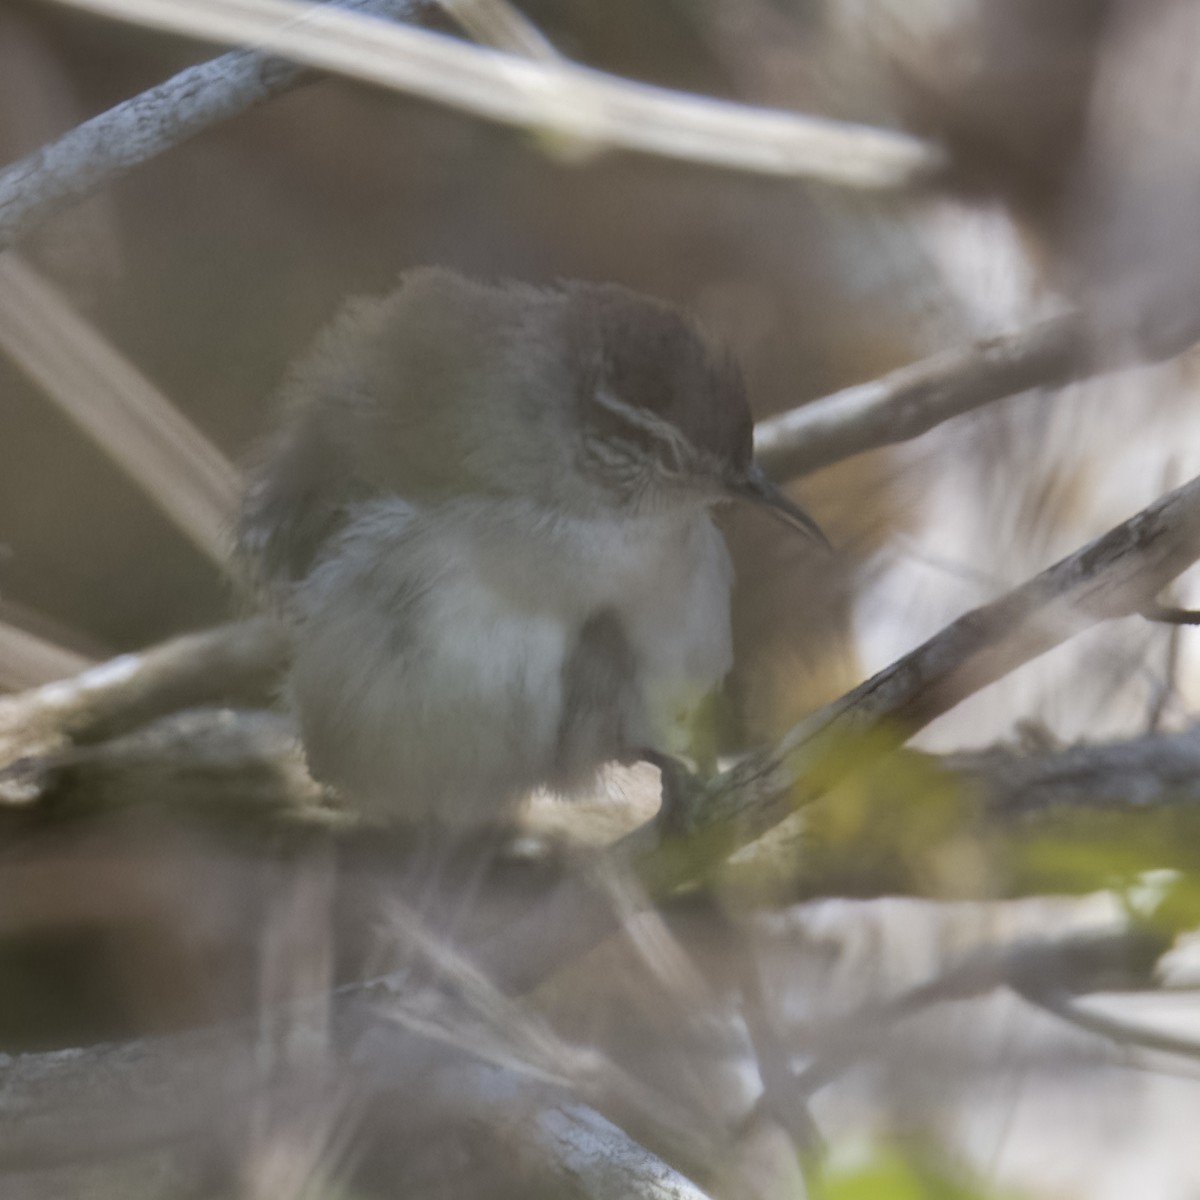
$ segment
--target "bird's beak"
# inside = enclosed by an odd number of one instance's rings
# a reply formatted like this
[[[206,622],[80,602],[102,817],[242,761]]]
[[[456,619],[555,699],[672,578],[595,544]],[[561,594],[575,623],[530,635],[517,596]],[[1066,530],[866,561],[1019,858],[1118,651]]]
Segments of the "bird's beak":
[[[771,482],[759,464],[753,463],[746,475],[727,484],[727,491],[735,498],[748,501],[765,507],[778,519],[817,542],[832,552],[833,546],[821,528],[807,512],[788,498],[784,492]]]

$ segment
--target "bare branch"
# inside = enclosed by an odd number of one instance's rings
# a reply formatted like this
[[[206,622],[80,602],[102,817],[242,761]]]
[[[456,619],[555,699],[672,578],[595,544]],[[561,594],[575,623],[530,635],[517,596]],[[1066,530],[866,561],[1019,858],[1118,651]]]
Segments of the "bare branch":
[[[842,186],[862,188],[906,188],[929,177],[942,167],[942,153],[931,144],[901,133],[783,111],[737,104],[628,81],[562,61],[535,60],[469,45],[419,29],[388,24],[354,12],[284,0],[210,0],[202,6],[162,0],[60,0],[78,7],[196,37],[262,46],[299,62],[447,104],[487,119],[574,139],[746,171],[816,179]]]
[[[72,309],[66,298],[13,253],[0,256],[0,346],[45,392],[49,398],[107,454],[196,545],[222,567],[229,559],[227,536],[241,486],[238,472],[213,444],[182,415],[161,392]]]
[[[298,1090],[318,1086],[312,1100],[321,1103],[321,1085],[344,1077],[380,1121],[402,1129],[477,1125],[527,1161],[584,1196],[632,1195],[701,1196],[689,1182],[564,1088],[545,1085],[541,1072],[468,1058],[450,1047],[395,1027],[386,1006],[364,1004],[360,990],[338,994],[333,1005],[333,1056],[320,1080],[269,1062],[254,1025],[237,1025],[117,1046],[0,1059],[0,1107],[5,1115],[6,1138],[0,1144],[0,1164],[10,1167],[74,1161],[185,1140],[238,1113],[294,1102]],[[1101,988],[1143,985],[1160,944],[1136,930],[1120,928],[1022,940],[969,954],[928,980],[880,1003],[871,1003],[809,1036],[817,1051],[794,1075],[801,1094],[813,1094],[880,1050],[900,1022],[935,1005],[983,995],[1001,987],[1040,989],[1073,1009],[1076,995]],[[1193,1053],[1192,1044],[1118,1021],[1096,1032],[1171,1053]],[[491,987],[462,964],[453,969],[442,1003],[455,1007],[460,983],[483,993]],[[324,1006],[302,1000],[286,1010],[292,1028],[305,1030]],[[538,1034],[536,1050],[550,1049],[554,1066],[563,1063],[563,1049]],[[396,1093],[409,1098],[417,1086],[422,1102],[395,1104]],[[495,1036],[503,1040],[510,1027],[500,1011]],[[493,994],[482,994],[483,1005],[506,1004]]]
[[[92,744],[72,745],[30,752],[0,768],[0,812],[5,802],[15,806],[9,815],[15,823],[26,817],[36,822],[38,803],[53,802],[56,821],[71,814],[96,815],[137,809],[181,813],[192,819],[211,813],[225,829],[247,822],[266,822],[274,832],[292,825],[354,825],[354,814],[331,806],[324,790],[307,772],[296,728],[285,716],[263,709],[191,708],[153,721],[126,734]]]
[[[1045,993],[1067,998],[1105,985],[1116,974],[1142,985],[1162,945],[1139,930],[1123,929],[1030,940],[978,951],[931,978],[884,1002],[866,1005],[833,1027],[822,1027],[817,1041],[820,1050],[795,1076],[800,1093],[809,1097],[835,1080],[856,1063],[878,1052],[898,1023],[933,1006],[982,996],[1006,986],[1040,1006],[1043,1002],[1028,994],[1040,989]],[[1191,1050],[1181,1045],[1178,1052],[1187,1053]]]
[[[856,385],[760,422],[755,431],[755,453],[770,474],[779,479],[797,477],[864,451],[913,439],[945,421],[999,399],[1038,386],[1062,385],[1086,372],[1091,362],[1084,323],[1078,315],[1054,317],[1021,331],[942,352],[867,383]]]
[[[400,937],[405,949],[436,969],[437,986],[420,989],[409,967],[381,979],[346,985],[338,993],[347,998],[381,995],[377,1009],[401,1026],[425,1038],[470,1054],[479,1062],[511,1070],[531,1081],[571,1088],[571,1093],[593,1103],[616,1103],[642,1127],[655,1129],[657,1144],[670,1144],[690,1161],[718,1166],[720,1130],[708,1128],[700,1106],[689,1106],[642,1081],[598,1050],[564,1041],[533,1007],[504,993],[470,961],[423,921],[419,913],[401,901],[389,904],[389,929]]]
[[[1035,388],[1052,388],[1140,362],[1162,361],[1187,351],[1200,335],[1196,317],[1186,310],[1180,315],[1181,301],[1172,293],[1157,299],[1147,295],[1137,307],[1139,327],[1115,355],[1111,346],[1097,346],[1096,330],[1112,322],[1102,312],[1073,312],[1046,319],[1017,332],[941,352],[866,383],[854,385],[759,422],[755,429],[755,452],[769,474],[778,479],[795,478],[866,451],[915,439],[946,421],[1006,397]],[[1163,308],[1171,308],[1172,321],[1155,320]]]
[[[297,1091],[312,1090],[315,1081],[295,1071],[268,1069],[254,1027],[225,1025],[213,1029],[130,1043],[0,1058],[0,1107],[5,1119],[5,1136],[0,1143],[0,1164],[9,1170],[99,1159],[159,1145],[181,1143],[263,1107],[294,1105]],[[426,1055],[420,1079],[421,1104],[390,1102],[389,1115],[399,1131],[430,1119],[482,1127],[555,1186],[555,1193],[587,1200],[614,1200],[631,1196],[677,1200],[706,1200],[698,1187],[590,1107],[515,1070],[470,1061],[441,1048],[434,1057]],[[356,1090],[369,1093],[412,1089],[413,1038],[364,1013],[360,1003],[344,1002],[338,1023],[345,1033],[338,1073],[354,1080]]]
[[[297,64],[252,50],[237,50],[195,66],[77,126],[62,137],[0,171],[0,249],[15,244],[48,219],[138,165],[234,115],[283,93],[317,76]],[[412,18],[424,7],[419,0],[339,0],[345,7],[397,18]]]
[[[50,683],[32,691],[0,699],[0,764],[8,764],[18,757],[60,747],[67,740],[96,740],[126,730],[164,713],[245,694],[264,694],[287,658],[286,639],[277,625],[265,617],[179,637],[143,652],[123,655],[67,680]]]
[[[0,1162],[6,1169],[37,1168],[131,1152],[181,1138],[212,1123],[216,1114],[230,1115],[257,1087],[261,1071],[248,1030],[224,1027],[166,1038],[26,1055],[0,1055],[0,1110],[4,1117],[5,1135],[0,1141]]]
[[[938,761],[943,767],[970,781],[990,812],[1000,819],[1026,818],[1040,812],[1068,810],[1072,808],[1148,810],[1165,804],[1200,801],[1200,726],[1179,733],[1156,733],[1112,744],[1082,744],[1047,753],[1030,754],[1004,748],[948,756]]]
[[[705,1200],[706,1195],[695,1184],[640,1145],[596,1111],[567,1097],[549,1104],[543,1091],[516,1073],[486,1064],[470,1063],[440,1072],[433,1082],[426,1102],[451,1105],[455,1115],[474,1117],[491,1129],[502,1128],[518,1153],[529,1156],[549,1171],[550,1181],[570,1195],[580,1195],[595,1200],[627,1200],[630,1196],[652,1200]],[[524,1114],[524,1119],[513,1120],[513,1111]]]
[[[1139,612],[1152,597],[1200,557],[1200,478],[1156,501],[1137,515],[994,602],[967,613],[920,646],[790,732],[771,753],[752,756],[715,782],[705,818],[712,824],[742,823],[735,842],[742,845],[754,827],[764,832],[794,808],[787,795],[795,787],[805,788],[804,765],[832,744],[879,731],[895,747],[968,696],[1098,622]]]

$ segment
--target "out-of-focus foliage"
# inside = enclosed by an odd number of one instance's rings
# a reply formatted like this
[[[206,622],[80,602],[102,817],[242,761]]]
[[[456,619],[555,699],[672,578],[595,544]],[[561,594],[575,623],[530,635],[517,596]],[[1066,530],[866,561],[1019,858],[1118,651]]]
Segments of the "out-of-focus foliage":
[[[964,1180],[937,1161],[936,1157],[900,1144],[883,1143],[870,1146],[864,1154],[854,1156],[854,1163],[834,1164],[823,1174],[811,1200],[1020,1200],[1019,1194],[1006,1189],[1000,1191]]]

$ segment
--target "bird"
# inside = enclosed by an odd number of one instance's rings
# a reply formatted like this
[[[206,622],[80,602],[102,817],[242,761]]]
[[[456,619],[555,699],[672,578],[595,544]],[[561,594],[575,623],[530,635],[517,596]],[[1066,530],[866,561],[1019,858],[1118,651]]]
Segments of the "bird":
[[[753,458],[752,419],[739,366],[670,304],[612,283],[481,281],[438,266],[406,270],[391,293],[351,300],[286,374],[277,399],[280,422],[253,465],[237,523],[238,555],[250,580],[284,620],[293,641],[288,691],[311,774],[371,814],[465,831],[504,823],[534,788],[567,795],[588,787],[607,763],[647,760],[663,768],[686,760],[693,713],[732,668],[731,557],[713,510],[730,499],[757,502],[812,539],[825,540],[814,520],[771,483]]]

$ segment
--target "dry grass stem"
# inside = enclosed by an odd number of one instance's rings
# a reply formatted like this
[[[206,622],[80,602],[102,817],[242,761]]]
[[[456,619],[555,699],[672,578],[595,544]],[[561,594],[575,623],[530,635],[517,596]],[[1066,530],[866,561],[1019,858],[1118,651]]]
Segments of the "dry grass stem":
[[[229,558],[227,534],[241,487],[239,474],[227,459],[134,367],[73,310],[64,295],[12,252],[0,257],[0,347],[89,438],[212,560],[224,567]]]
[[[531,59],[467,45],[427,31],[387,23],[346,10],[282,0],[211,0],[203,5],[177,0],[62,0],[78,8],[195,37],[255,46],[313,67],[423,97],[490,120],[578,140],[745,171],[813,179],[840,186],[869,189],[909,187],[940,170],[943,155],[931,143],[900,133],[800,114],[721,101],[621,79],[566,62]]]

